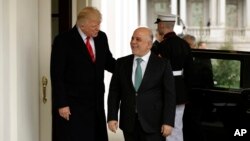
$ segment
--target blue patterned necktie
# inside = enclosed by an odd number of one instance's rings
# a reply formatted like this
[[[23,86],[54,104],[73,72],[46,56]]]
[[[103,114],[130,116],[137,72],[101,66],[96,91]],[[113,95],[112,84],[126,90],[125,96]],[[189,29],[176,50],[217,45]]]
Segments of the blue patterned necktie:
[[[141,65],[140,65],[143,60],[141,59],[143,58],[138,58],[136,59],[137,63],[137,66],[135,72],[135,79],[134,86],[136,91],[138,91],[140,85],[142,80],[142,72]]]

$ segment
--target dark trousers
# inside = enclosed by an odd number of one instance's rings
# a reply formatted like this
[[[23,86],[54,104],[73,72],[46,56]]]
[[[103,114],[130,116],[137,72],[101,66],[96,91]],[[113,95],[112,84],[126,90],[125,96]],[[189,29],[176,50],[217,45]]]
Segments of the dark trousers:
[[[129,132],[123,131],[124,136],[125,140],[126,141],[165,141],[165,139],[160,132],[160,129],[159,132],[153,133],[147,133],[143,130],[139,120],[138,121],[138,116],[136,116],[136,118],[135,127],[133,132]],[[160,126],[159,129],[161,128]]]

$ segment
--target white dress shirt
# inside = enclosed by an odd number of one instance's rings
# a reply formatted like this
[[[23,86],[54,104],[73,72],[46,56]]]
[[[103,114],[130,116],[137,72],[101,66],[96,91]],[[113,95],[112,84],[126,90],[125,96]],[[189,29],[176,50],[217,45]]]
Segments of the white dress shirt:
[[[87,36],[83,33],[79,27],[77,27],[79,33],[85,44],[86,44]],[[91,36],[90,41],[89,39],[92,49],[93,53],[96,59],[96,54],[94,41],[92,37]]]
[[[133,85],[135,81],[135,72],[137,65],[137,61],[136,60],[137,58],[141,58],[143,61],[140,63],[142,71],[142,80],[148,63],[149,58],[151,54],[151,52],[150,50],[147,54],[141,57],[138,56],[134,56],[133,64],[132,79]]]

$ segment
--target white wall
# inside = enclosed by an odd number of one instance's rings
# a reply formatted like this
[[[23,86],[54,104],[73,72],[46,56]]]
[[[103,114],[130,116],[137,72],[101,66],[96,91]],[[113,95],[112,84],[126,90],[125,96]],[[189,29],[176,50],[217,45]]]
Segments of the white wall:
[[[107,33],[109,41],[110,48],[112,52],[116,58],[119,57],[130,54],[131,53],[130,44],[129,45],[130,41],[133,31],[138,27],[138,5],[137,1],[133,0],[120,1],[116,0],[92,0],[92,5],[97,7],[101,12],[103,16],[103,20],[101,25],[101,29]]]
[[[6,75],[8,75],[6,71],[6,67],[8,67],[7,63],[5,60],[6,56],[7,56],[6,52],[6,48],[3,48],[7,45],[5,37],[9,35],[5,34],[4,34],[7,27],[7,22],[3,22],[7,20],[7,16],[4,11],[6,11],[6,2],[5,2],[2,0],[0,0],[0,79],[0,98],[1,96],[0,103],[0,126],[0,141],[3,141],[9,138],[5,137],[10,135],[4,131],[9,131],[9,129],[7,126],[5,129],[6,124],[7,114],[3,113],[7,110],[5,104],[6,106],[7,96],[4,94],[7,93],[7,89],[8,79],[6,79]]]
[[[0,124],[1,122],[0,131],[0,141],[38,141],[38,130],[39,132],[38,123],[39,125],[38,118],[38,108],[39,104],[38,99],[39,94],[38,79],[38,3],[37,5],[38,0],[0,0],[0,50],[0,65],[1,69],[0,74],[0,92],[1,96],[0,101]]]
[[[3,68],[3,58],[4,60],[3,53],[3,31],[4,27],[3,29],[3,24],[4,23],[0,22],[0,78],[3,78],[4,77],[3,72],[4,71]],[[0,79],[0,97],[4,98],[3,95],[4,92],[3,87],[3,83],[4,83],[3,79]],[[0,19],[3,19],[3,3],[4,2],[0,1]],[[0,141],[3,140],[4,136],[3,129],[4,128],[0,127]],[[4,109],[4,102],[3,104],[1,100],[0,103],[0,111],[3,111]],[[0,125],[4,125],[4,123],[3,116],[0,116]],[[3,114],[1,113],[0,113],[1,115]]]
[[[114,57],[117,58],[130,54],[131,54],[130,41],[132,35],[134,30],[138,27],[139,23],[138,22],[138,5],[137,1],[133,0],[122,0],[124,1],[116,0],[92,0],[92,1],[91,5],[98,8],[101,12],[103,17],[103,20],[101,24],[101,30],[103,30],[107,34],[109,42],[110,49]],[[110,73],[106,72],[105,75],[105,84],[106,88],[105,101],[107,100],[108,90],[109,90],[109,86],[111,75]],[[105,103],[105,109],[107,109],[107,105]]]

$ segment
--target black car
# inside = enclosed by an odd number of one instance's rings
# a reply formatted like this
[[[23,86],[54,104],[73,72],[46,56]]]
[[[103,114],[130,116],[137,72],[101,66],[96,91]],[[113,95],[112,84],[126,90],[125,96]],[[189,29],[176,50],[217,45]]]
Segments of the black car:
[[[228,140],[233,141],[249,141],[250,131],[250,52],[223,50],[197,49],[193,49],[192,52],[195,60],[199,60],[198,63],[200,67],[200,60],[205,60],[211,64],[207,64],[207,68],[211,70],[210,72],[205,70],[198,67],[194,67],[194,75],[198,75],[194,77],[194,81],[199,83],[194,83],[192,89],[192,93],[196,95],[199,99],[200,105],[202,108],[202,115],[201,119],[202,131],[205,137],[205,141],[219,141],[223,140],[228,141]],[[211,78],[213,84],[209,83],[207,76]],[[199,73],[203,73],[203,77],[199,76]]]

